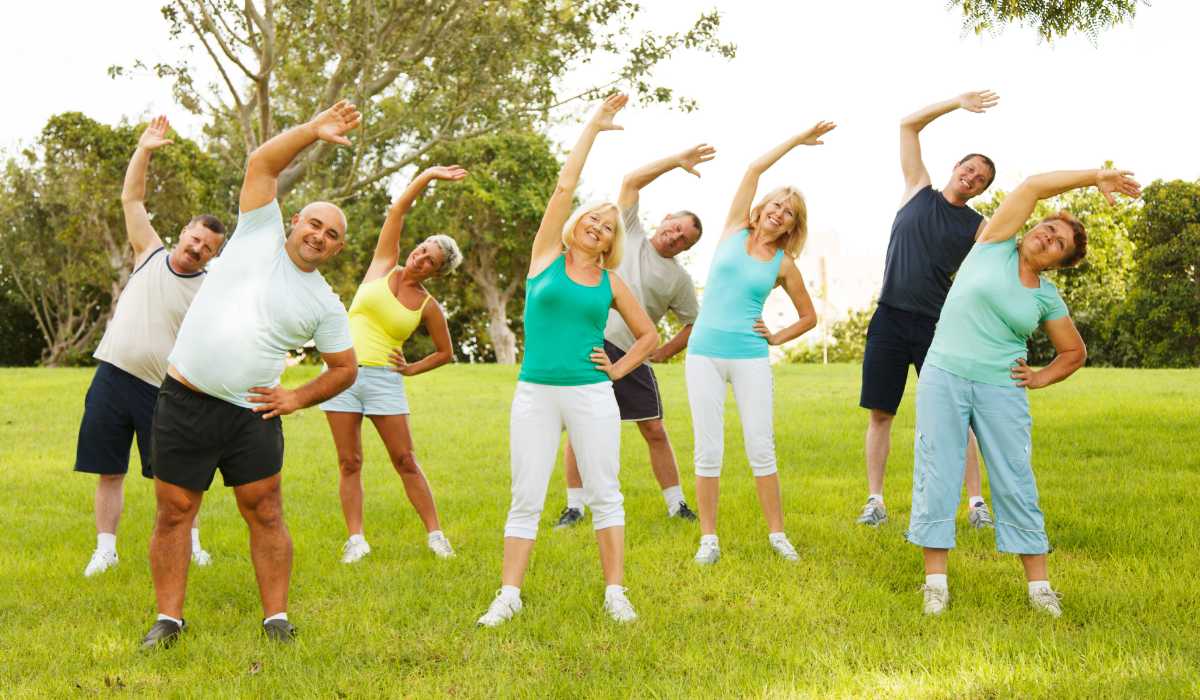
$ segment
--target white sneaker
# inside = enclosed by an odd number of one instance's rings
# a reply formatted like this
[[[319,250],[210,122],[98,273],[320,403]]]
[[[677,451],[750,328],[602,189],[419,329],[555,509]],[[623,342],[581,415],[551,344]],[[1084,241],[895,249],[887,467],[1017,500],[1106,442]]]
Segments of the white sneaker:
[[[191,557],[193,562],[198,566],[208,566],[212,561],[211,556],[206,550],[200,549],[193,549]]]
[[[428,547],[440,558],[450,558],[456,555],[444,533],[440,533],[430,535],[428,539]]]
[[[922,589],[924,593],[924,603],[923,612],[927,615],[939,615],[943,613],[948,606],[950,598],[948,588],[941,588],[928,585],[924,585]]]
[[[777,539],[770,539],[769,541],[772,548],[780,557],[788,561],[798,561],[800,557],[797,551],[789,540],[785,536]]]
[[[1048,589],[1042,589],[1029,594],[1029,600],[1031,605],[1036,611],[1045,613],[1055,618],[1060,618],[1062,614],[1061,601],[1061,594],[1055,591]]]
[[[115,551],[96,549],[84,571],[84,577],[90,577],[99,574],[114,566],[118,563],[118,557]]]
[[[496,595],[488,609],[477,621],[477,626],[490,627],[495,627],[509,620],[523,609],[523,605],[519,596],[515,598],[505,598],[500,590]]]
[[[619,623],[626,623],[631,622],[637,619],[637,615],[626,595],[627,589],[622,587],[619,592],[606,593],[605,600],[603,608],[613,620]]]
[[[347,564],[354,563],[364,558],[372,550],[365,539],[353,540],[348,539],[343,548],[342,563]]]
[[[694,558],[695,563],[702,565],[710,565],[716,563],[720,557],[720,552],[719,543],[714,541],[707,541],[702,539]]]

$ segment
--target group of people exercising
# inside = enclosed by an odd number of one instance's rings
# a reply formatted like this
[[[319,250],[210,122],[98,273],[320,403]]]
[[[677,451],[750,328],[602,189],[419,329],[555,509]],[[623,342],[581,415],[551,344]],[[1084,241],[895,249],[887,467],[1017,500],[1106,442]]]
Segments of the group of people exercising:
[[[403,380],[453,360],[445,313],[422,285],[457,268],[463,256],[454,240],[442,234],[427,237],[400,262],[400,241],[406,215],[432,181],[460,181],[468,172],[455,164],[420,172],[388,210],[375,250],[348,312],[318,270],[344,248],[348,224],[340,207],[313,201],[285,220],[276,198],[278,177],[299,153],[319,140],[344,146],[362,116],[345,100],[260,145],[248,158],[236,229],[227,242],[221,220],[204,214],[189,221],[168,253],[145,208],[145,180],[152,152],[170,144],[167,119],[158,117],[143,132],[126,174],[122,199],[135,267],[96,353],[99,365],[86,397],[74,469],[100,474],[95,500],[97,547],[84,573],[92,577],[117,563],[116,537],[131,443],[136,435],[144,475],[154,478],[157,512],[149,553],[159,615],[141,643],[145,649],[174,643],[184,629],[183,608],[189,562],[209,564],[196,523],[202,498],[219,470],[247,524],[268,638],[289,642],[296,633],[286,614],[293,546],[282,515],[283,415],[318,404],[326,416],[336,446],[341,501],[348,531],[341,561],[356,563],[372,551],[363,534],[361,419],[370,417],[439,558],[453,556],[428,482],[415,457]],[[755,200],[761,175],[797,146],[819,146],[836,125],[822,121],[780,143],[750,164],[735,191],[699,304],[691,277],[676,259],[702,236],[701,218],[686,209],[666,215],[650,236],[638,216],[640,190],[674,168],[693,174],[716,153],[705,144],[647,164],[625,176],[617,200],[572,206],[581,171],[599,133],[613,129],[628,98],[617,93],[597,106],[563,166],[532,244],[525,299],[525,349],[510,416],[511,503],[505,527],[501,587],[477,624],[496,627],[522,611],[521,593],[562,435],[566,431],[567,501],[556,526],[571,526],[591,510],[605,582],[603,610],[618,623],[637,619],[624,584],[624,517],[619,478],[620,421],[637,422],[670,517],[700,522],[696,564],[713,565],[720,557],[717,523],[727,385],[732,387],[771,549],[784,560],[800,559],[785,531],[773,427],[773,381],[768,350],[814,328],[818,319],[796,260],[807,237],[807,203],[798,188],[782,186]],[[995,527],[998,550],[1021,555],[1033,608],[1058,617],[1062,608],[1046,574],[1048,544],[1031,465],[1031,419],[1025,391],[1061,381],[1083,365],[1087,352],[1054,285],[1041,273],[1077,264],[1086,255],[1086,230],[1065,210],[1038,222],[1017,242],[1038,201],[1084,186],[1136,197],[1141,191],[1129,172],[1110,169],[1045,173],[1028,178],[1006,197],[989,221],[966,205],[996,177],[992,159],[972,152],[954,166],[946,186],[936,190],[921,159],[919,132],[935,118],[957,109],[985,112],[998,98],[984,90],[929,106],[901,122],[901,162],[906,188],[892,228],[879,304],[868,330],[860,405],[870,410],[866,441],[869,498],[857,522],[876,527],[887,520],[882,484],[892,426],[911,364],[919,371],[911,519],[905,537],[925,551],[924,613],[939,614],[948,606],[947,553],[955,545],[955,512],[966,475],[971,525]],[[653,368],[687,347],[685,374],[694,435],[697,511],[685,502]],[[291,390],[278,383],[290,350],[313,344],[326,366],[316,378]],[[799,316],[790,326],[772,331],[760,318],[766,297],[781,285]],[[1026,365],[1026,341],[1039,326],[1049,335],[1057,356],[1041,370]],[[409,363],[400,348],[419,325],[428,330],[436,351]],[[976,443],[988,466],[995,518],[982,499]],[[660,347],[656,324],[672,310],[683,328]]]

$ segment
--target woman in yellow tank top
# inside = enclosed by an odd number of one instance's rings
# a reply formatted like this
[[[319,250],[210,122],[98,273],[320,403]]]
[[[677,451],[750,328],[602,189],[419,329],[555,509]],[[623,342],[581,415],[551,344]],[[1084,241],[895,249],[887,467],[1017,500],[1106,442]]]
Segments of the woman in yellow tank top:
[[[463,257],[452,238],[441,234],[427,238],[410,253],[402,266],[398,266],[400,237],[405,216],[424,189],[433,180],[458,181],[467,175],[466,171],[455,165],[428,168],[417,176],[388,210],[371,262],[349,308],[349,319],[360,370],[354,386],[322,404],[335,442],[340,473],[339,492],[349,537],[343,548],[342,563],[356,562],[371,551],[363,535],[361,468],[363,461],[361,430],[363,416],[370,417],[404,485],[407,496],[428,531],[428,546],[441,558],[453,556],[453,550],[441,529],[432,491],[414,455],[403,378],[432,370],[453,359],[448,325],[440,305],[425,290],[422,282],[455,269]],[[437,349],[417,362],[407,363],[400,348],[420,324],[425,326]]]

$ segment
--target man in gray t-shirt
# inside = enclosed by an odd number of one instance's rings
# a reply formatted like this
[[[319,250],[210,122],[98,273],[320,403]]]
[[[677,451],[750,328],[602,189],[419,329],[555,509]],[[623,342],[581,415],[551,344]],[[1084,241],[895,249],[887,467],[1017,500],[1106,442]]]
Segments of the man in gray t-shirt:
[[[638,217],[639,190],[669,171],[678,168],[697,176],[696,166],[713,158],[716,150],[704,143],[686,151],[646,164],[624,177],[617,204],[621,210],[626,231],[625,254],[617,271],[656,325],[670,309],[682,325],[680,331],[651,355],[650,362],[664,362],[685,348],[699,309],[693,280],[675,256],[693,247],[703,231],[699,217],[688,211],[680,211],[664,216],[653,236],[648,236]],[[622,420],[635,421],[649,448],[651,465],[664,497],[669,516],[693,521],[696,517],[683,498],[676,459],[662,420],[662,404],[654,372],[647,363],[613,384]],[[582,519],[584,510],[582,481],[569,442],[565,454],[567,489],[567,504],[555,527],[570,526]],[[627,352],[635,339],[617,312],[611,310],[605,333],[605,351],[614,363]]]

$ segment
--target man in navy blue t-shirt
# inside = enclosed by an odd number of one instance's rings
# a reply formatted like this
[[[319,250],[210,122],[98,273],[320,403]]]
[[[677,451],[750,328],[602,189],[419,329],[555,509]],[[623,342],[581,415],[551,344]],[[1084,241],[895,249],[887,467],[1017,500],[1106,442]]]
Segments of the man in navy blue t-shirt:
[[[990,91],[970,92],[924,108],[903,119],[900,126],[901,164],[906,189],[893,224],[878,307],[869,325],[864,359],[860,405],[870,411],[866,443],[869,496],[857,523],[876,526],[888,520],[882,493],[892,423],[904,392],[910,363],[920,372],[953,276],[984,227],[984,218],[966,205],[969,200],[985,191],[996,175],[993,160],[981,154],[968,154],[955,165],[948,182],[941,190],[935,190],[921,156],[919,132],[938,117],[960,108],[980,113],[995,105],[999,98]],[[966,481],[971,503],[969,518],[975,528],[991,525],[992,519],[983,500],[976,444],[972,433],[967,450]]]

